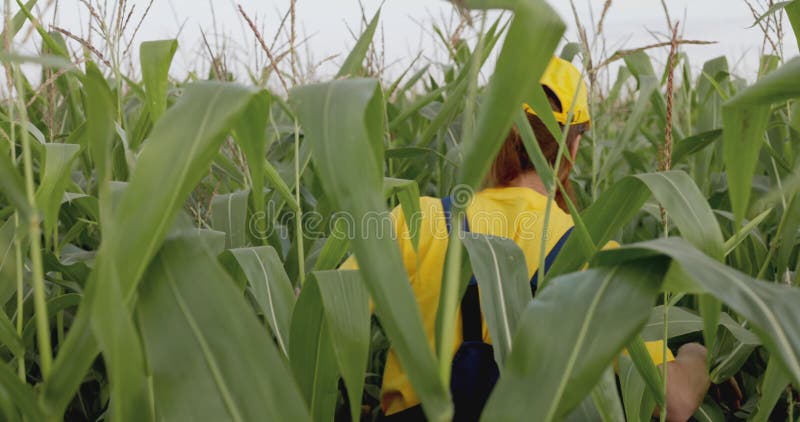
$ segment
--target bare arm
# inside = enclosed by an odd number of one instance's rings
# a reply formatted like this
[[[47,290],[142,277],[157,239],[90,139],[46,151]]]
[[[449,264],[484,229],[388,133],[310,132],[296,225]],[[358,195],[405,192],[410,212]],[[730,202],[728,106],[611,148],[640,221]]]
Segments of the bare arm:
[[[710,384],[706,362],[706,348],[697,343],[690,343],[682,346],[679,350],[675,360],[667,363],[667,387],[666,396],[668,421],[683,422],[690,418],[701,404]]]

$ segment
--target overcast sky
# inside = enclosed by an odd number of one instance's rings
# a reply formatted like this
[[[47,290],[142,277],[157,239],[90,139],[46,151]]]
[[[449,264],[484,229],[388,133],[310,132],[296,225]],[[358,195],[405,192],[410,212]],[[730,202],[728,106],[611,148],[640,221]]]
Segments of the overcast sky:
[[[240,3],[247,13],[257,18],[266,38],[271,39],[290,0],[155,0],[136,38],[136,43],[146,40],[178,37],[181,45],[171,72],[178,77],[208,60],[198,60],[198,54],[207,55],[202,44],[200,30],[204,31],[215,49],[224,41],[226,49],[247,65],[252,65],[256,59],[253,35],[238,14],[235,6]],[[759,28],[750,28],[754,20],[744,0],[666,0],[672,16],[684,25],[684,38],[717,41],[716,45],[683,47],[695,69],[700,69],[704,60],[726,54],[735,70],[751,79],[757,66],[762,37]],[[430,58],[442,57],[431,31],[431,23],[445,24],[451,15],[452,6],[447,2],[435,0],[363,0],[367,15],[371,16],[383,2],[381,26],[376,37],[384,46],[387,63],[394,63],[386,72],[401,73],[404,63],[421,51]],[[361,11],[357,0],[297,0],[298,39],[306,39],[302,55],[303,60],[309,55],[316,61],[339,54],[320,69],[320,78],[332,73],[355,42],[347,27],[358,30]],[[605,31],[609,53],[621,48],[633,48],[659,41],[652,33],[665,34],[666,25],[660,0],[614,0],[606,20]],[[58,0],[58,25],[84,35],[88,12],[78,0]],[[587,25],[599,15],[604,0],[575,0],[581,20]],[[568,0],[550,0],[568,25],[566,40],[577,41],[575,26]],[[787,20],[785,24],[786,37],[784,45],[787,58],[797,55],[797,45]],[[146,8],[149,0],[128,0],[136,6],[135,17]],[[662,58],[666,49],[654,55]],[[52,7],[48,13],[52,19]]]

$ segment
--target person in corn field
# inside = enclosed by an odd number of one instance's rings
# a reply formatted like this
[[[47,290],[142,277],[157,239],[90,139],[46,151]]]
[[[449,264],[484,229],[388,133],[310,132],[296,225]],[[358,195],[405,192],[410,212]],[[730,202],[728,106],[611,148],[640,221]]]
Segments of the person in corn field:
[[[538,286],[537,273],[541,248],[541,234],[546,232],[545,271],[553,261],[573,229],[574,224],[567,207],[567,196],[574,199],[569,177],[582,135],[590,126],[587,89],[580,71],[567,61],[553,57],[540,81],[550,103],[554,116],[563,129],[571,117],[567,138],[568,152],[572,160],[562,157],[556,174],[562,185],[555,197],[558,208],[554,207],[544,228],[547,193],[544,184],[526,150],[517,128],[512,128],[492,165],[485,188],[473,196],[466,208],[466,221],[462,222],[465,230],[513,239],[523,251],[534,295]],[[460,196],[456,193],[444,199],[420,197],[421,218],[418,249],[414,249],[401,206],[393,209],[392,218],[413,292],[421,310],[424,326],[430,345],[434,348],[436,319],[449,233],[455,223],[450,220],[450,209]],[[455,409],[455,420],[477,420],[498,377],[487,328],[480,311],[477,283],[473,277],[462,300],[455,342],[451,387]],[[684,421],[690,418],[702,402],[709,385],[706,363],[706,349],[699,344],[690,343],[679,348],[677,356],[667,353],[667,420]],[[385,367],[381,395],[382,421],[410,421],[425,420],[420,403],[394,351],[390,349]],[[556,164],[559,145],[530,105],[524,104],[526,115],[544,156],[553,168]],[[663,365],[663,341],[645,343],[655,365]],[[339,268],[357,269],[356,258],[352,256]],[[619,246],[614,242],[610,242],[606,248]]]

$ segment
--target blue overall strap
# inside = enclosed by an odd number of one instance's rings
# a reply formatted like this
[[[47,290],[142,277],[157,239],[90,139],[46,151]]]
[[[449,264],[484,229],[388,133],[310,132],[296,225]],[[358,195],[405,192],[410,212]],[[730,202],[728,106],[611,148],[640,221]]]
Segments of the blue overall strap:
[[[477,281],[473,274],[460,304],[462,324],[462,333],[463,341],[482,341],[482,319],[481,315]],[[452,227],[452,197],[441,198],[448,234],[450,234]],[[465,218],[463,222],[463,228],[465,232],[469,232],[469,225]]]
[[[545,259],[545,272],[549,271],[558,254],[566,242],[568,238],[573,231],[574,227],[572,227],[566,231],[566,232],[553,247],[548,254]],[[538,287],[538,269],[537,269],[530,281],[531,289],[534,296]]]

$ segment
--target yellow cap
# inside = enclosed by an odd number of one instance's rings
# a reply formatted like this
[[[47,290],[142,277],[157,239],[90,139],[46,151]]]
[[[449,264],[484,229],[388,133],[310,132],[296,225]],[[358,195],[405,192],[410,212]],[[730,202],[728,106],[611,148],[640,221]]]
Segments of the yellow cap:
[[[541,85],[546,86],[555,94],[562,106],[562,112],[553,111],[554,116],[559,123],[566,125],[568,115],[571,109],[573,113],[572,124],[586,123],[590,121],[588,101],[588,90],[580,71],[571,63],[558,57],[553,57],[547,67],[540,81]],[[533,115],[538,114],[527,104],[522,104],[526,112]],[[574,95],[577,88],[578,94]],[[575,101],[573,108],[573,97]]]

